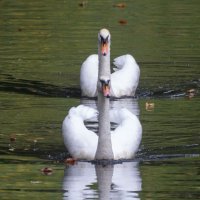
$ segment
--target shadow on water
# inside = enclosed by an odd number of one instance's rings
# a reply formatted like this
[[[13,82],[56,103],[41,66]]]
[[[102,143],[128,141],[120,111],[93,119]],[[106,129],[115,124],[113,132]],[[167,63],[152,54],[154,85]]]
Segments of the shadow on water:
[[[60,97],[79,98],[81,97],[81,93],[80,88],[74,88],[59,86],[42,82],[43,81],[32,80],[22,79],[18,79],[8,74],[1,74],[2,79],[0,82],[0,89],[1,91],[12,92],[23,94],[37,95],[39,96],[50,97]],[[188,92],[191,88],[194,89],[193,93],[198,94],[198,91],[200,87],[200,79],[195,79],[197,80],[192,80],[178,85],[169,87],[170,86],[158,86],[160,87],[153,89],[155,90],[150,90],[147,88],[139,88],[137,91],[137,96],[141,98],[153,97],[156,98],[182,97],[190,95],[188,93]]]
[[[42,81],[30,80],[22,79],[18,79],[10,75],[8,75],[4,74],[4,80],[2,81],[0,81],[0,90],[2,91],[13,92],[23,94],[37,95],[47,97],[71,97],[76,98],[80,97],[81,94],[80,89],[76,88],[70,88],[58,86],[41,82]],[[5,78],[6,76],[6,80]]]

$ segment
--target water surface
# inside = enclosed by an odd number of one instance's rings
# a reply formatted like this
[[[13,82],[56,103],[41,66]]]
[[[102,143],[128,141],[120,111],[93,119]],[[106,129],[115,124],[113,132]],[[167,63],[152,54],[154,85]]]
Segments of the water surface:
[[[122,2],[106,1],[79,1],[9,1],[1,0],[0,5],[0,102],[1,111],[0,120],[1,125],[0,138],[0,193],[1,199],[69,199],[75,195],[80,199],[96,199],[103,197],[116,199],[120,198],[133,199],[198,199],[200,195],[199,181],[200,177],[200,161],[199,156],[200,150],[199,91],[200,39],[199,32],[200,4],[198,0],[171,0],[163,2],[157,0],[149,1],[126,1]],[[115,100],[111,102],[113,108],[123,104],[138,116],[143,127],[143,137],[141,146],[135,160],[115,165],[107,170],[96,169],[94,165],[87,163],[79,163],[73,166],[63,165],[63,159],[69,156],[64,147],[61,135],[61,127],[62,121],[71,107],[84,103],[94,107],[96,102],[80,98],[79,76],[80,66],[84,59],[89,55],[97,52],[97,33],[101,27],[108,27],[112,36],[111,59],[127,53],[132,54],[140,65],[141,77],[136,99]],[[107,181],[103,190],[99,190],[101,180],[98,178],[99,170],[112,175]],[[44,175],[42,172],[45,167],[52,169],[51,175]],[[146,108],[146,102],[154,103],[154,109]],[[96,124],[90,124],[90,128],[96,128]],[[117,4],[124,3],[124,7]]]

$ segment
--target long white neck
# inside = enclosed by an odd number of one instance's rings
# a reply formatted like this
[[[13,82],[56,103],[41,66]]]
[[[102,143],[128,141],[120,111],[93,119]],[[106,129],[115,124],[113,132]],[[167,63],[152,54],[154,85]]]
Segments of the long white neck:
[[[110,126],[109,109],[110,105],[109,98],[105,97],[101,91],[98,91],[98,102],[99,118],[98,117],[99,124],[99,129],[98,134],[99,136],[97,149],[95,157],[95,159],[99,160],[104,159],[114,159],[111,140]],[[109,45],[109,50],[107,55],[103,56],[100,50],[100,43],[98,52],[99,58],[99,62],[98,81],[101,76],[111,77],[110,76],[110,47]]]

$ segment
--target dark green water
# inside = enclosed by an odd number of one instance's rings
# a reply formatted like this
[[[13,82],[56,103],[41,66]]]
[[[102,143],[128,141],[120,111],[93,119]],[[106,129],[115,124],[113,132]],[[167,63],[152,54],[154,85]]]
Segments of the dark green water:
[[[200,1],[196,0],[142,1],[86,1],[83,7],[79,5],[81,1],[11,1],[0,0],[0,106],[1,110],[0,121],[0,171],[0,195],[1,199],[68,199],[76,197],[76,199],[98,199],[101,194],[98,190],[97,177],[94,165],[89,164],[66,167],[61,160],[67,156],[61,136],[61,124],[70,107],[80,104],[79,76],[80,66],[84,59],[89,55],[97,52],[97,34],[100,28],[106,27],[110,30],[112,37],[111,59],[126,53],[132,54],[140,65],[141,71],[140,85],[137,93],[139,97],[137,101],[139,115],[143,128],[143,139],[136,161],[117,165],[109,172],[113,175],[111,188],[105,188],[104,193],[108,192],[113,199],[199,199],[200,193],[200,119],[199,93],[200,77],[200,25]],[[48,167],[53,169],[52,175],[47,176],[41,173],[41,169]],[[146,102],[153,102],[155,107],[152,111],[147,111],[145,107]],[[125,8],[117,8],[116,3],[125,3]],[[120,24],[119,20],[124,20],[126,24]],[[187,93],[192,89],[195,95]],[[129,100],[127,105],[135,104]]]

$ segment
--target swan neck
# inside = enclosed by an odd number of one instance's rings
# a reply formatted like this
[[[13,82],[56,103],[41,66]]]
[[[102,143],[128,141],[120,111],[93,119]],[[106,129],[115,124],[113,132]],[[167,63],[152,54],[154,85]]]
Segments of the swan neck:
[[[111,73],[110,68],[110,46],[109,44],[109,49],[107,55],[105,56],[101,54],[100,47],[99,48],[98,54],[99,56],[98,55],[99,59],[99,64],[98,77],[105,76],[109,76],[109,78]]]
[[[104,96],[102,92],[98,90],[98,104],[99,118],[98,116],[99,125],[98,136],[99,134],[98,144],[96,153],[95,158],[97,160],[107,159],[110,160],[114,159],[111,140],[110,125],[109,111],[110,103],[110,99]],[[102,55],[100,49],[100,43],[98,52],[99,58],[99,63],[98,82],[100,78],[100,77],[105,76],[110,78],[110,43],[109,45],[109,49],[107,54],[106,55]]]
[[[96,160],[100,160],[105,159],[110,160],[114,159],[114,155],[113,153],[111,139],[110,126],[109,107],[110,105],[109,98],[104,97],[102,93],[99,93],[98,96],[98,106],[99,114],[98,118],[99,124],[98,136],[99,134],[98,143],[96,154],[95,157]]]

